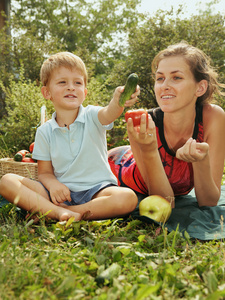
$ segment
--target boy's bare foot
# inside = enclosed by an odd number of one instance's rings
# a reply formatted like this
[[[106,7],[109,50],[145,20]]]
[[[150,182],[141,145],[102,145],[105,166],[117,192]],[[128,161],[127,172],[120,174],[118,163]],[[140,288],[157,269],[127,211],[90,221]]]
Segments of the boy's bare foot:
[[[82,219],[82,215],[79,213],[74,212],[63,208],[58,208],[58,210],[56,211],[54,216],[49,217],[48,215],[43,218],[48,219],[54,219],[60,221],[67,221],[72,217],[74,217],[74,221],[79,221]],[[41,218],[41,217],[40,213],[30,213],[28,212],[25,218],[25,219],[29,220],[32,219],[34,224],[38,224]]]
[[[72,217],[74,217],[74,221],[79,221],[83,218],[82,217],[80,213],[73,212],[69,210],[62,208],[61,208],[58,213],[58,218],[56,218],[60,221],[66,221],[70,219]]]
[[[80,221],[81,220],[90,220],[93,214],[92,213],[90,210],[88,210],[82,213],[78,213],[77,210],[77,205],[72,205],[70,206],[63,203],[60,203],[60,207],[65,208],[65,209],[71,211],[69,212],[81,215]]]

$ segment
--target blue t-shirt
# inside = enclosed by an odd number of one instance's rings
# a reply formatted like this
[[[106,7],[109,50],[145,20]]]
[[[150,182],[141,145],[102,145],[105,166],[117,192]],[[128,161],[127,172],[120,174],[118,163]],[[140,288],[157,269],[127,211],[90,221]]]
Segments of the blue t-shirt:
[[[105,184],[113,184],[117,185],[117,180],[110,168],[108,161],[106,134],[106,130],[110,130],[113,126],[113,123],[103,127],[98,118],[98,112],[101,107],[89,105],[84,108],[81,104],[78,115],[74,123],[69,126],[70,130],[65,127],[59,127],[55,119],[56,113],[52,114],[52,119],[48,121],[38,128],[36,133],[34,150],[33,151],[33,158],[37,160],[50,161],[52,162],[54,173],[56,177],[59,181],[67,186],[70,190],[75,192],[89,189],[100,183]]]

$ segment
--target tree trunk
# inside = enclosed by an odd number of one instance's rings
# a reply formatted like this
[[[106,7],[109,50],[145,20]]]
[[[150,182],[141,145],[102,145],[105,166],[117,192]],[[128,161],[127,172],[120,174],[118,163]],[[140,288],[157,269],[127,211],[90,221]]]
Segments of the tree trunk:
[[[0,3],[0,30],[6,25],[6,21],[7,17],[9,20],[10,12],[10,0],[1,0]],[[3,11],[5,14],[5,16],[3,15],[2,14]]]

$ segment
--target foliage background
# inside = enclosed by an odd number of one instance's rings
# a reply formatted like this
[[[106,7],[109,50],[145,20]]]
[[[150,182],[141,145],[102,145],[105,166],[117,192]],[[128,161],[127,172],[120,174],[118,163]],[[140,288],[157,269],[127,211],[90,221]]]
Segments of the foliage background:
[[[214,299],[225,299],[225,263],[224,240],[204,242],[191,240],[187,233],[181,234],[178,230],[168,233],[166,228],[142,223],[137,220],[114,220],[70,222],[60,222],[48,221],[40,217],[40,224],[34,224],[32,219],[25,219],[21,211],[13,205],[9,204],[0,209],[0,299],[87,299],[100,300],[127,299],[131,300],[152,299]],[[16,151],[27,147],[33,141],[36,127],[40,121],[40,106],[46,104],[49,119],[53,109],[50,103],[45,101],[40,93],[39,72],[43,60],[50,54],[64,50],[80,55],[87,65],[89,76],[87,104],[105,105],[109,101],[116,86],[124,84],[129,73],[136,72],[140,76],[141,98],[136,108],[156,106],[150,69],[151,62],[156,53],[168,45],[184,39],[205,51],[212,58],[214,66],[218,69],[220,82],[224,82],[225,38],[224,15],[211,13],[212,1],[207,10],[187,19],[183,19],[183,9],[176,11],[158,11],[153,17],[137,13],[136,6],[139,0],[103,0],[93,1],[91,6],[84,0],[14,0],[9,25],[13,36],[7,36],[4,28],[0,32],[0,156],[13,155]],[[107,135],[109,148],[127,142],[123,116],[115,122],[115,128]],[[96,279],[99,273],[116,263],[118,272],[111,274],[101,286]],[[222,97],[218,102],[225,108],[224,101]]]
[[[136,7],[140,0],[100,0],[92,1],[92,6],[88,1],[80,0],[73,1],[67,0],[42,1],[32,0],[13,0],[11,8],[11,15],[7,25],[11,30],[11,36],[6,34],[7,30],[3,28],[0,33],[0,155],[4,156],[6,152],[10,155],[21,149],[27,149],[30,143],[34,140],[35,128],[40,123],[40,108],[43,103],[47,106],[48,115],[49,119],[53,110],[51,104],[45,101],[40,93],[39,71],[42,63],[47,56],[59,51],[70,51],[80,56],[86,64],[89,73],[88,94],[85,104],[106,105],[109,101],[116,86],[125,84],[127,76],[132,72],[136,72],[140,79],[141,94],[139,103],[136,104],[136,108],[147,108],[156,106],[151,75],[151,61],[158,52],[169,45],[184,40],[200,48],[211,57],[213,66],[218,70],[220,82],[225,82],[225,28],[224,24],[225,16],[219,13],[213,15],[212,8],[216,0],[209,2],[207,9],[189,18],[183,18],[183,8],[167,11],[160,10],[153,16],[138,13]],[[109,148],[127,143],[124,115],[115,122],[114,129],[107,134]],[[225,105],[224,99],[220,97],[216,100],[224,109]]]

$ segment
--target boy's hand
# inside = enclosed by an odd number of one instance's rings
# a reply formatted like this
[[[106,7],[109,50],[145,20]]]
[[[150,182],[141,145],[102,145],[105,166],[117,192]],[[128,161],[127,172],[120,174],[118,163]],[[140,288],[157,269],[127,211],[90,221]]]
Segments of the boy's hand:
[[[131,99],[130,99],[125,102],[124,107],[130,107],[134,105],[137,102],[138,98],[139,94],[140,96],[140,87],[141,86],[137,85],[136,92],[131,95]],[[122,93],[124,90],[125,86],[121,87],[119,87],[115,90],[120,89],[118,90],[120,94],[119,97],[120,98]]]
[[[101,124],[103,125],[107,125],[115,121],[123,112],[125,107],[129,107],[135,104],[137,100],[140,93],[140,87],[138,86],[137,85],[136,92],[131,95],[131,99],[127,100],[125,103],[124,108],[119,105],[119,100],[123,91],[124,91],[124,86],[120,86],[116,88],[114,92],[113,97],[110,102],[107,106],[100,109],[98,113],[98,117]]]
[[[68,200],[69,201],[71,201],[70,192],[69,188],[63,184],[57,181],[57,183],[51,186],[50,193],[51,200],[55,205],[59,205],[59,204],[64,202]]]

